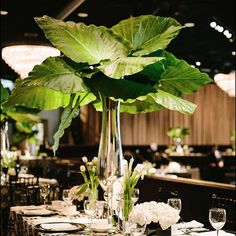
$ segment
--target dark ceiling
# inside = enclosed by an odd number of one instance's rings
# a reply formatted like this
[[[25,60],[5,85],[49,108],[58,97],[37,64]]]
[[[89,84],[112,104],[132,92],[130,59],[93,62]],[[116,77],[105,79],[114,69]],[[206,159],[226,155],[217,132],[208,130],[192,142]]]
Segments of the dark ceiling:
[[[185,59],[189,63],[195,65],[196,61],[201,61],[200,69],[209,73],[213,76],[217,72],[229,72],[235,69],[235,57],[232,53],[235,49],[234,33],[235,25],[235,0],[227,0],[225,1],[217,0],[123,0],[34,0],[1,0],[1,10],[8,11],[8,15],[1,15],[1,48],[7,45],[25,43],[48,43],[42,32],[32,18],[36,16],[48,15],[56,18],[89,24],[102,25],[109,27],[115,24],[121,20],[132,16],[136,16],[144,14],[152,14],[162,16],[174,17],[178,21],[183,24],[191,22],[195,24],[195,27],[187,28],[183,29],[177,38],[172,41],[167,50],[175,54],[177,57]],[[17,75],[1,60],[1,77],[15,80]],[[213,21],[230,31],[232,35],[231,39],[226,38],[224,34],[217,31],[209,25]],[[78,16],[79,12],[88,13],[88,17],[84,18]]]

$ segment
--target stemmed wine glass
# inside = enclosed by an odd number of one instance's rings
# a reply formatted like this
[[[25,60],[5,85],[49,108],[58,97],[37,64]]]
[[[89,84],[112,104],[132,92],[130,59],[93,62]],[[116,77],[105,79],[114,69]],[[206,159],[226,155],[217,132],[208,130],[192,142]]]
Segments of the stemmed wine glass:
[[[210,223],[214,229],[216,229],[217,232],[217,236],[219,235],[219,230],[225,225],[226,221],[226,210],[222,208],[211,208],[209,211],[209,219]]]
[[[96,201],[86,200],[84,202],[84,210],[85,214],[89,216],[90,220],[90,223],[89,228],[91,232],[92,218],[94,216],[96,212],[96,205],[97,207]]]
[[[62,197],[63,201],[67,204],[67,208],[68,207],[72,205],[72,200],[69,194],[70,190],[68,189],[64,189],[62,195]]]
[[[174,208],[175,209],[180,213],[182,208],[182,203],[180,198],[169,198],[167,202],[167,204]]]
[[[50,191],[51,185],[49,184],[44,184],[40,185],[40,192],[43,199],[43,202],[46,207],[46,198],[48,195]]]

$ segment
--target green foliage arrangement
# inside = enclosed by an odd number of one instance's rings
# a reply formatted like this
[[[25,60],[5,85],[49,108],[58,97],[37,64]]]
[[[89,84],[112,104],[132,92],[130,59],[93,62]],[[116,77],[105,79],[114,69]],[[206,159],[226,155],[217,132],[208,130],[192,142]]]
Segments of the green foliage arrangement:
[[[167,135],[175,140],[179,138],[182,139],[187,135],[191,134],[190,133],[190,132],[189,128],[183,128],[178,126],[176,127],[170,128],[168,132],[167,131]]]
[[[121,112],[127,112],[132,114],[156,111],[165,108],[178,111],[184,114],[191,114],[195,111],[196,105],[182,98],[184,95],[193,93],[206,84],[212,82],[208,75],[191,66],[186,62],[177,58],[165,49],[184,27],[173,18],[148,15],[133,17],[122,21],[110,28],[93,25],[85,25],[84,23],[66,22],[47,16],[35,18],[36,22],[43,31],[49,41],[62,52],[62,56],[47,58],[42,64],[35,66],[26,79],[17,81],[17,85],[5,105],[9,109],[29,108],[33,111],[56,109],[60,107],[64,108],[58,130],[54,136],[54,153],[58,147],[59,140],[64,133],[64,129],[70,126],[72,119],[78,116],[81,107],[91,103],[98,111],[102,111],[102,101],[107,98],[121,103]]]

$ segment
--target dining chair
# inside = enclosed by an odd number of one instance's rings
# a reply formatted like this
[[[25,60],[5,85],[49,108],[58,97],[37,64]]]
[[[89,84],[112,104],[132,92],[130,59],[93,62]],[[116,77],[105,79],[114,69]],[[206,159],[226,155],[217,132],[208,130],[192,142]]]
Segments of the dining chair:
[[[39,196],[39,192],[38,177],[20,177],[16,180],[9,179],[9,183],[10,203],[11,206],[20,205],[26,205],[35,204],[35,206],[38,202]]]
[[[236,218],[235,214],[236,212],[236,208],[235,203],[236,205],[236,200],[233,198],[228,198],[220,196],[216,194],[213,194],[212,197],[212,207],[220,208],[224,208],[226,211],[226,224],[224,228],[228,230],[231,230],[236,231]]]

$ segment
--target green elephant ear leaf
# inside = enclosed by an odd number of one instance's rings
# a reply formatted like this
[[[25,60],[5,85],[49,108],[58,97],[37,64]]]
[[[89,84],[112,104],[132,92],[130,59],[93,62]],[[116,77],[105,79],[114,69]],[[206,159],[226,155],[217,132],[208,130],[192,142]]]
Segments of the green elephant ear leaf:
[[[35,123],[39,123],[41,120],[42,119],[38,116],[33,114],[17,112],[13,111],[8,111],[7,114],[9,116],[14,120],[18,122],[23,123],[25,122],[35,124]]]
[[[123,57],[125,58],[120,58],[114,61],[109,62],[102,65],[98,67],[99,70],[103,72],[106,76],[116,79],[120,79],[124,76],[132,75],[141,71],[147,66],[156,62],[165,59],[162,57]]]
[[[181,98],[175,96],[171,94],[158,89],[156,93],[150,93],[145,96],[138,97],[137,99],[129,99],[125,101],[121,101],[121,112],[125,112],[133,114],[151,112],[159,110],[163,108],[168,108],[166,109],[177,111],[181,113],[189,115],[193,113],[197,106],[194,104],[188,101]],[[98,103],[97,106],[98,108]]]
[[[0,93],[1,91],[0,95],[1,94],[0,98],[1,104],[8,99],[10,93],[9,92],[7,88],[3,87],[2,83],[0,83],[1,84],[0,87],[1,85],[0,90],[1,88]]]
[[[160,50],[150,55],[152,56],[158,56],[167,58],[162,62],[165,69],[160,76],[160,70],[154,68],[155,64],[151,65],[144,69],[142,73],[146,73],[153,80],[157,80],[160,84],[156,87],[162,90],[175,95],[180,96],[188,94],[195,92],[204,85],[213,81],[209,76],[205,73],[200,72],[199,69],[191,67],[186,61],[177,59],[174,55],[163,50]],[[154,71],[156,71],[156,77],[154,72]],[[151,72],[149,72],[152,71],[152,75]]]
[[[80,107],[85,105],[95,100],[96,98],[93,94],[89,93],[81,93],[77,94],[72,94],[70,98],[70,101],[68,105],[64,110],[62,113],[61,118],[60,124],[57,131],[54,135],[54,139],[53,150],[55,156],[55,153],[58,148],[60,139],[64,134],[64,130],[68,127],[69,127],[72,121],[72,119],[78,116],[80,111]]]
[[[66,22],[59,20],[53,18],[48,16],[44,16],[42,17],[36,17],[35,20],[40,27],[44,32],[46,37],[50,40],[52,44],[75,62],[83,62],[87,63],[91,65],[96,64],[103,60],[114,60],[120,57],[124,57],[129,54],[130,48],[129,44],[111,30],[103,26],[98,27],[94,25],[90,25],[88,26],[82,23]]]
[[[76,93],[80,91],[86,91],[87,89],[83,82],[83,80],[80,76],[79,71],[86,68],[86,64],[77,64],[77,68],[74,68],[69,64],[65,58],[59,57],[48,57],[41,65],[36,65],[27,78],[22,81],[22,86],[42,86],[50,88],[65,93]]]
[[[179,32],[183,27],[175,19],[168,17],[162,17],[150,15],[144,15],[146,16],[133,17],[122,21],[112,27],[112,30],[123,37],[129,42],[130,42],[133,48],[133,52],[132,55],[139,56],[146,55],[159,49],[165,49],[171,41],[173,39],[177,36]]]
[[[109,78],[102,74],[97,74],[96,76],[92,78],[87,80],[86,83],[95,90],[100,92],[99,93],[104,96],[117,99],[121,99],[125,100],[130,99],[134,99],[140,96],[142,96],[147,95],[147,94],[152,92],[156,92],[156,89],[150,86],[135,82],[136,81],[131,81],[124,79],[118,80]]]
[[[12,93],[4,104],[8,109],[17,109],[18,106],[23,107],[27,107],[40,110],[49,110],[56,109],[60,107],[65,107],[69,104],[70,96],[69,94],[64,94],[58,91],[45,87],[22,87],[21,84],[22,83],[19,79],[16,84],[17,85],[15,89],[13,89]]]

